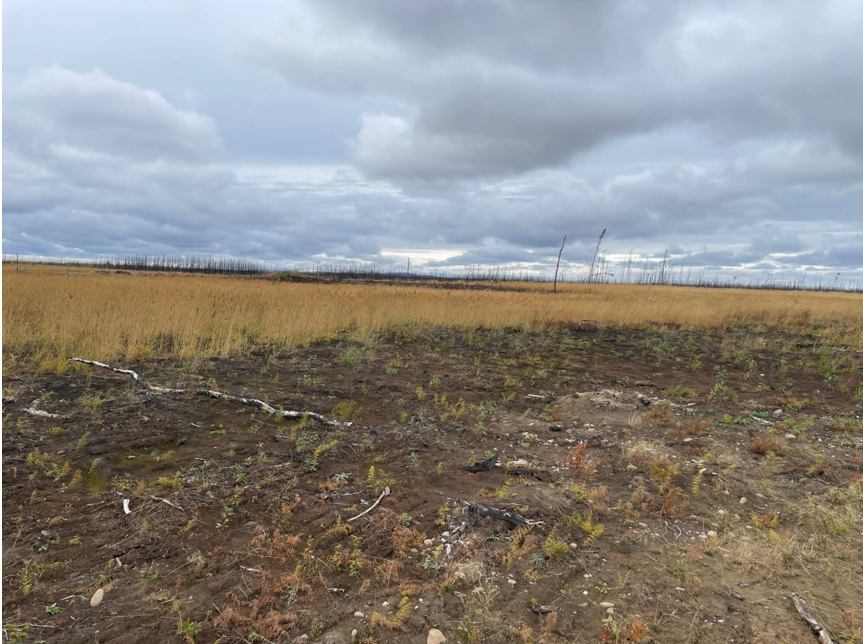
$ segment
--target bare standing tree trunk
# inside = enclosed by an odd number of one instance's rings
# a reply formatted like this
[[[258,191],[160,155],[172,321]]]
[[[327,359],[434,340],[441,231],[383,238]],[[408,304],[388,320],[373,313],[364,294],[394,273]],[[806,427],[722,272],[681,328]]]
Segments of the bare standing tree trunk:
[[[602,241],[608,229],[604,228],[599,237],[593,258],[591,263],[590,272],[588,278],[588,282],[592,282],[594,280],[595,270],[595,266],[598,253]]]
[[[562,252],[564,248],[566,240],[566,235],[565,235],[558,255],[555,273],[554,276],[553,293],[556,293],[556,286],[558,274],[559,266],[561,258]]]

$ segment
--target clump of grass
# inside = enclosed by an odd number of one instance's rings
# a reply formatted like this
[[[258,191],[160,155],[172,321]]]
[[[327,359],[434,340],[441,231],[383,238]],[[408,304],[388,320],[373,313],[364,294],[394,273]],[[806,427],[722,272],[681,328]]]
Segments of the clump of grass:
[[[81,403],[85,410],[91,413],[98,411],[106,401],[106,397],[99,392],[95,392],[89,393],[81,397]]]
[[[863,433],[863,420],[852,418],[838,418],[832,427],[836,431],[852,433]]]
[[[653,422],[662,425],[666,425],[672,422],[674,418],[674,409],[670,402],[666,401],[661,401],[653,404],[644,416],[644,421]]]
[[[681,400],[685,400],[697,397],[698,393],[693,389],[679,385],[670,387],[663,390],[663,394],[667,396],[679,398]]]
[[[750,443],[748,448],[750,452],[761,455],[774,454],[782,454],[787,447],[784,439],[771,430],[767,430],[762,432],[754,439]]]
[[[331,413],[332,417],[338,420],[352,420],[359,413],[359,409],[354,401],[341,401],[334,406]]]

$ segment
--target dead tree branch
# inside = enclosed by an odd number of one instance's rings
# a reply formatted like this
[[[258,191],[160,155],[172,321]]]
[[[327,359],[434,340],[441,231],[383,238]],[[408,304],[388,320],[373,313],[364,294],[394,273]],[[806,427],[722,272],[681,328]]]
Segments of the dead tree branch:
[[[802,618],[806,621],[810,628],[816,636],[820,644],[834,644],[828,633],[826,628],[813,616],[809,607],[803,599],[795,593],[792,596],[795,607]]]
[[[38,409],[38,405],[40,404],[40,400],[37,399],[32,402],[28,408],[22,408],[23,412],[33,416],[44,418],[55,419],[60,419],[64,417],[58,414],[50,413],[43,410]]]
[[[537,525],[543,525],[542,521],[528,519],[517,513],[509,511],[505,511],[476,504],[467,504],[463,511],[461,525],[464,525],[470,512],[475,512],[483,517],[499,519],[518,525],[526,526]]]
[[[385,496],[389,496],[391,493],[390,487],[385,487],[384,491],[381,494],[375,503],[367,509],[358,515],[349,519],[348,518],[348,522],[353,521],[360,518],[374,509],[381,501]]]
[[[241,397],[213,390],[196,388],[191,393],[259,408],[268,413],[290,419],[299,419],[307,417],[321,424],[332,426],[352,426],[351,422],[338,421],[314,412],[308,412],[288,410],[278,410],[265,402],[258,399]],[[167,394],[183,394],[190,393],[188,389],[159,387],[148,383],[132,370],[115,368],[104,363],[74,357],[69,360],[98,367],[118,373],[129,375],[143,388],[156,393]]]
[[[149,495],[151,499],[165,503],[172,507],[173,507],[181,511],[184,511],[182,507],[179,506],[164,498],[158,497],[151,495]]]
[[[556,293],[556,288],[559,268],[562,252],[564,248],[566,240],[566,235],[565,235],[558,255],[557,260],[554,276],[553,289],[553,293]]]

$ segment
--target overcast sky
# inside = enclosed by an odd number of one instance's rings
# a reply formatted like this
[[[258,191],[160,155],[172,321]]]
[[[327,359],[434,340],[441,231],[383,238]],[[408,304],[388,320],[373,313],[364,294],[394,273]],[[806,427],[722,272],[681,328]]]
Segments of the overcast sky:
[[[603,227],[609,256],[670,257],[729,277],[816,274],[863,280],[863,1],[616,0],[541,2],[497,0],[338,0],[213,2],[201,0],[93,1],[6,0],[3,4],[3,252],[73,258],[137,253],[214,254],[291,263],[356,260],[445,268],[480,264],[549,269],[564,235],[569,236],[564,258],[574,264],[588,259]]]

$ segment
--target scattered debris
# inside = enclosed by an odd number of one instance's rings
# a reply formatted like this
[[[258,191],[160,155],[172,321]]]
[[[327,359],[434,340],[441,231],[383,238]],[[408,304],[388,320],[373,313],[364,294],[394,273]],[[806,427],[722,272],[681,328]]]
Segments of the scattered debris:
[[[125,498],[123,500],[123,506],[124,514],[128,515],[129,514],[131,513],[130,506],[129,508],[130,500]]]

